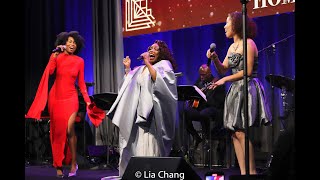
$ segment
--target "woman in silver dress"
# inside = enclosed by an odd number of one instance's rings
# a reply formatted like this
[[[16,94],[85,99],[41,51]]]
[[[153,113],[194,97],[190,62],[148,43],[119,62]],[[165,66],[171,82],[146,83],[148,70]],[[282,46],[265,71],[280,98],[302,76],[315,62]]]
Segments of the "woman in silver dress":
[[[219,74],[225,74],[230,68],[232,72],[231,74],[222,78],[209,87],[209,88],[213,89],[218,86],[225,84],[227,82],[232,82],[226,96],[224,107],[224,127],[230,130],[233,143],[241,174],[246,174],[245,165],[245,129],[244,106],[243,81],[244,74],[243,69],[243,43],[242,20],[242,12],[235,12],[228,14],[226,21],[226,25],[224,26],[226,38],[233,38],[233,42],[228,49],[227,54],[222,63],[221,63],[216,52],[210,52],[210,48],[206,53],[207,57],[211,59]],[[257,126],[270,124],[271,120],[271,115],[263,85],[257,77],[258,63],[258,50],[253,39],[255,37],[257,28],[255,22],[247,16],[247,66],[248,98],[248,121],[249,127],[253,126]],[[256,174],[253,145],[249,139],[249,174]]]

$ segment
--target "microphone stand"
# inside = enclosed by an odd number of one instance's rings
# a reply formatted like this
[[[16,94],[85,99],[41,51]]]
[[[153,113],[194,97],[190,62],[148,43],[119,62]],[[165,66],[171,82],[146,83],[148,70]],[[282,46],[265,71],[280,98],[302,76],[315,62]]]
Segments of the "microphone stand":
[[[285,41],[290,38],[294,36],[296,34],[293,34],[281,40],[271,44],[268,46],[258,51],[258,53],[259,53],[268,49],[270,48],[274,49],[273,50],[274,53],[275,51],[276,46],[275,45],[281,42]]]
[[[249,0],[240,0],[240,1],[242,4],[242,13],[243,27],[242,25],[243,31],[243,49],[244,61],[243,66],[244,64],[244,69],[243,73],[244,73],[243,77],[244,87],[243,85],[244,97],[244,110],[245,134],[245,165],[246,175],[249,175],[249,133],[248,114],[248,92],[247,73],[247,31],[246,33],[247,27],[246,17],[247,13],[246,5],[248,1]]]
[[[274,80],[273,78],[270,78],[271,91],[272,109],[271,113],[274,118],[274,119],[272,122],[273,129],[272,136],[272,144],[274,144],[276,137],[278,137],[279,136],[277,131],[274,129],[278,129],[278,124],[274,122],[279,122],[278,119],[280,117],[276,116],[275,115],[275,103]],[[258,53],[265,52],[263,51],[269,50],[266,52],[270,52],[269,48],[273,49],[271,51],[273,55],[276,53],[276,45],[287,40],[295,35],[296,34],[293,34],[289,36],[276,42],[272,43],[266,47],[258,51]],[[265,168],[269,169],[273,158],[273,151],[268,158],[268,160],[265,166]],[[270,73],[272,75],[274,74],[272,70],[271,72],[271,69],[275,69],[270,67],[270,63],[269,60],[267,59],[268,64]],[[281,119],[280,118],[280,123],[284,126],[283,120]],[[268,54],[267,53],[267,58],[268,58]],[[285,96],[281,96],[284,97],[286,97]],[[282,95],[282,93],[280,94]]]
[[[296,35],[294,34],[291,35],[276,42],[272,43],[266,47],[258,51],[258,53],[264,52],[264,51],[268,50],[267,53],[271,51],[274,55],[276,52],[276,45],[282,42],[286,41],[292,37]],[[270,78],[270,82],[269,82],[271,86],[272,92],[271,90],[272,94],[271,98],[272,100],[272,115],[273,117],[277,117],[278,116],[274,116],[275,112],[274,108],[275,104],[274,97],[274,79],[272,78]],[[274,128],[272,129],[277,129],[278,125],[275,123],[274,122],[278,122],[277,118],[276,121],[273,121],[273,126]],[[274,141],[275,137],[279,136],[277,135],[275,131],[273,133],[272,142]],[[270,68],[270,62],[269,64],[269,71],[274,68]],[[280,121],[282,124],[283,126],[283,123],[280,119]],[[273,74],[273,72],[272,72],[269,74]],[[273,50],[269,50],[271,48]]]

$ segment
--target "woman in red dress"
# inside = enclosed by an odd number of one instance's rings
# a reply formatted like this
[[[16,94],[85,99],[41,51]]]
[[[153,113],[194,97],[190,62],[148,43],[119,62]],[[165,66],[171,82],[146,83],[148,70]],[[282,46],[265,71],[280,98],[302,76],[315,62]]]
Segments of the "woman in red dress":
[[[57,38],[55,43],[57,50],[52,53],[37,90],[36,96],[26,116],[30,118],[40,119],[41,112],[44,108],[48,98],[48,107],[50,118],[50,137],[53,160],[53,165],[57,171],[57,177],[62,178],[64,176],[62,167],[63,163],[70,164],[71,160],[71,168],[68,177],[75,176],[78,168],[76,160],[76,149],[77,139],[74,126],[75,121],[79,105],[78,94],[75,85],[77,79],[78,81],[78,85],[83,96],[87,106],[91,103],[90,99],[87,92],[87,88],[84,79],[84,60],[77,55],[84,45],[84,40],[80,34],[76,31],[72,31],[70,32],[63,32],[57,35]],[[47,98],[48,90],[48,77],[55,72],[56,78]]]

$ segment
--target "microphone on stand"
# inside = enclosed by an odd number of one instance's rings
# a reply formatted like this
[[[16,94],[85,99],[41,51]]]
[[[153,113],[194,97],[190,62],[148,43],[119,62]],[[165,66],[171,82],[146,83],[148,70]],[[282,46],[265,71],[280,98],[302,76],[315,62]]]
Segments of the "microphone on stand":
[[[216,47],[216,44],[215,43],[211,43],[210,46],[210,53],[214,52]],[[207,66],[210,66],[211,62],[211,60],[209,57],[207,61]]]

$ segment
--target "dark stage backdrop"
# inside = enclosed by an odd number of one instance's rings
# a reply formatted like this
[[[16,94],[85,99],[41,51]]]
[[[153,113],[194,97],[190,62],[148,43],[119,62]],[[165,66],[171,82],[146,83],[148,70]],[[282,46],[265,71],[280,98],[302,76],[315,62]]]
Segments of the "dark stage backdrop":
[[[94,82],[94,68],[93,47],[94,42],[93,33],[93,8],[92,1],[85,0],[51,1],[34,0],[25,3],[25,94],[25,112],[28,109],[34,97],[43,71],[48,61],[57,34],[62,31],[78,30],[86,40],[86,46],[80,54],[85,60],[85,80],[88,82]],[[259,76],[264,86],[268,96],[274,118],[274,127],[271,134],[268,132],[263,137],[268,140],[263,140],[268,147],[264,147],[265,151],[269,151],[270,146],[278,135],[282,127],[280,119],[277,116],[282,116],[283,110],[283,105],[280,88],[276,87],[272,89],[270,83],[264,78],[270,74],[279,75],[294,79],[295,77],[295,13],[291,12],[268,16],[255,18],[258,25],[258,35],[255,40],[259,51]],[[193,84],[198,75],[198,67],[207,61],[205,54],[211,43],[214,42],[217,46],[216,50],[219,55],[220,59],[224,59],[228,46],[233,42],[225,38],[224,27],[225,23],[214,24],[158,33],[127,37],[123,39],[123,56],[129,55],[132,60],[132,66],[140,65],[141,61],[135,60],[141,53],[146,51],[147,47],[157,39],[165,40],[173,52],[178,65],[178,72],[182,72],[183,76],[178,78],[178,84]],[[288,92],[288,101],[293,101],[294,97]],[[106,59],[106,61],[122,61],[122,57],[118,59]],[[94,94],[93,89],[89,87],[89,94]],[[241,5],[239,1],[239,11],[241,11]],[[213,71],[215,76],[217,71]],[[119,71],[123,71],[122,67]]]

